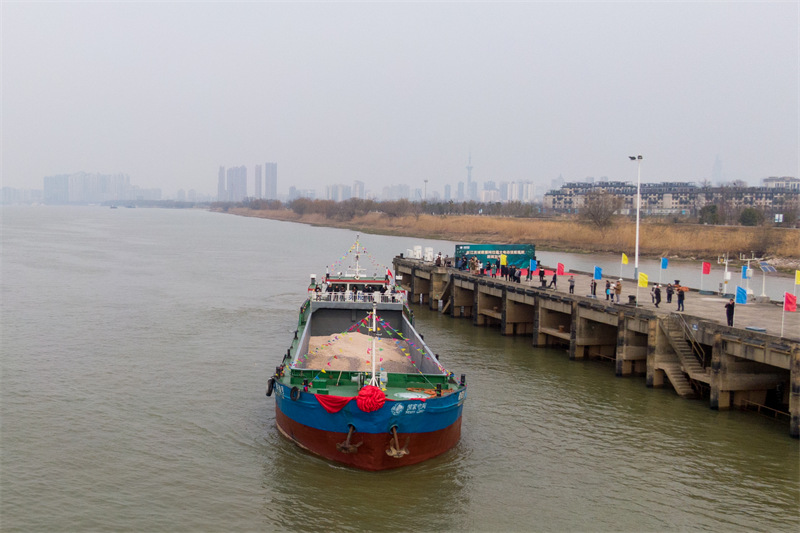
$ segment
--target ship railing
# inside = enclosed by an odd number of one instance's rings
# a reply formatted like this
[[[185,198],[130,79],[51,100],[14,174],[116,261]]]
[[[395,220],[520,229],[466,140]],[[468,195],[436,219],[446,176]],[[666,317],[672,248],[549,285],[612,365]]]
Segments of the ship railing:
[[[310,292],[310,300],[322,302],[365,302],[369,303],[375,301],[381,303],[403,303],[405,300],[405,293],[369,293],[346,291],[348,292]]]

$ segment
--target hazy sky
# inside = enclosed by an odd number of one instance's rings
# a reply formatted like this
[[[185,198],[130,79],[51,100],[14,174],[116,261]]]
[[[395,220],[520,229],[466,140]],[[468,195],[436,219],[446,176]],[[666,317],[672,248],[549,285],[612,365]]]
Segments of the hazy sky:
[[[254,164],[277,161],[280,192],[362,180],[377,193],[385,184],[408,183],[417,188],[429,178],[428,192],[465,179],[470,149],[476,181],[530,180],[547,186],[554,177],[577,181],[589,176],[636,181],[636,166],[626,156],[641,153],[643,182],[710,179],[717,155],[726,179],[757,183],[766,176],[800,176],[798,99],[800,10],[798,2],[731,2],[323,3],[207,2],[19,3],[2,0],[2,185],[41,189],[43,176],[80,171],[129,174],[134,185],[162,188],[168,196],[180,187],[215,194],[219,166],[247,165],[251,193]]]

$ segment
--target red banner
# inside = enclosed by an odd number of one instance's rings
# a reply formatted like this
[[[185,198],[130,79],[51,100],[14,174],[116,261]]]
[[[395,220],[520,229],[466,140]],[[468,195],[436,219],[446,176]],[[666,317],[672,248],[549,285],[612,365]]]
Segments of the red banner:
[[[563,276],[564,274],[564,265],[561,263],[557,263],[557,269],[556,274],[560,276]]]
[[[784,310],[790,312],[796,312],[797,308],[797,297],[787,292],[786,291],[784,299]]]
[[[352,397],[345,397],[330,395],[315,394],[314,396],[327,412],[331,413],[335,413],[341,410],[347,403],[353,399]]]
[[[712,265],[708,262],[703,262],[702,265],[702,274],[710,274],[711,266]]]

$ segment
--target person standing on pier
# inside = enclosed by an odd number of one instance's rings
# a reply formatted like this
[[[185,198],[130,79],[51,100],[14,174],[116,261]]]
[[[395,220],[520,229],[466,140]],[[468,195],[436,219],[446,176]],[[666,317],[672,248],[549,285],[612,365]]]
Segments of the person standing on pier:
[[[669,284],[666,287],[666,300],[667,304],[672,302],[672,298],[674,291],[674,289],[671,283],[667,283]]]
[[[660,285],[656,284],[654,290],[654,303],[656,308],[658,308],[661,301],[661,290]]]
[[[616,303],[620,303],[621,294],[622,290],[622,286],[621,279],[619,279],[616,283],[614,289],[614,294],[616,297]]]
[[[685,292],[682,287],[678,286],[676,286],[677,294],[677,311],[685,311],[684,306]]]
[[[612,293],[611,283],[610,280],[606,280],[605,290],[606,298],[607,302],[609,300]]]
[[[568,279],[569,287],[569,294],[574,294],[574,290],[575,282],[574,276],[570,276],[569,281]]]
[[[551,287],[557,290],[557,274],[554,270],[553,275],[550,285],[548,286]]]
[[[590,294],[594,297],[596,298],[596,294],[597,282],[593,277],[590,283]]]
[[[731,298],[729,302],[725,305],[727,318],[727,323],[729,327],[734,327],[734,315],[735,301]]]

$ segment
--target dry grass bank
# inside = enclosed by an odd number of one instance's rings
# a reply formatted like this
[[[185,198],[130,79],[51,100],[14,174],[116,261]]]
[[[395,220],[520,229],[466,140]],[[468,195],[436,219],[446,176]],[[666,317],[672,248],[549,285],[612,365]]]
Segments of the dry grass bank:
[[[476,243],[500,242],[509,243],[533,243],[543,249],[573,251],[625,253],[632,255],[635,245],[635,223],[631,221],[619,221],[612,227],[602,231],[591,225],[575,221],[504,218],[480,216],[435,216],[429,215],[392,217],[379,213],[372,213],[344,222],[325,218],[321,215],[299,216],[290,211],[260,211],[239,208],[229,211],[234,214],[353,229],[369,233],[399,235]],[[735,227],[643,222],[640,226],[640,256],[713,259],[726,252],[732,255],[755,253],[800,263],[800,230],[769,227]]]

